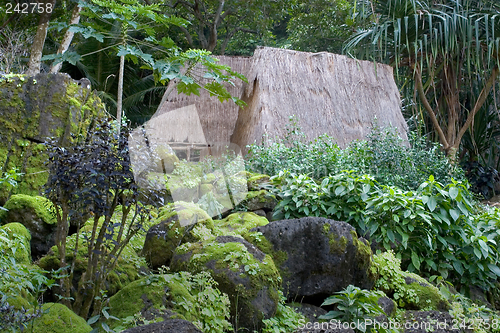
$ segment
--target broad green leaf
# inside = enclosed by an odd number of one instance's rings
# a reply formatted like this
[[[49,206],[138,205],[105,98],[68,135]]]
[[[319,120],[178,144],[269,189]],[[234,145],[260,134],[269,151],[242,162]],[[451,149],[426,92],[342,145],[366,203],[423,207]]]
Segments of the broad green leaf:
[[[457,272],[461,275],[463,275],[464,271],[463,267],[460,261],[455,260],[454,262],[453,260],[453,266]]]
[[[489,269],[498,276],[500,277],[500,268],[497,266],[493,264],[488,264]]]
[[[421,262],[419,257],[412,249],[411,254],[411,261],[413,265],[416,269],[416,270],[420,270],[420,264]]]
[[[459,193],[459,189],[456,187],[450,187],[449,192],[450,197],[454,200],[458,195]]]
[[[432,196],[428,198],[427,205],[431,212],[433,212],[435,210],[437,203],[436,198]]]
[[[345,189],[345,186],[341,185],[342,186],[338,186],[335,190],[335,195],[337,195],[337,196],[341,194]]]
[[[449,214],[450,212],[450,215],[454,221],[457,221],[460,216],[460,212],[455,209],[450,209]]]

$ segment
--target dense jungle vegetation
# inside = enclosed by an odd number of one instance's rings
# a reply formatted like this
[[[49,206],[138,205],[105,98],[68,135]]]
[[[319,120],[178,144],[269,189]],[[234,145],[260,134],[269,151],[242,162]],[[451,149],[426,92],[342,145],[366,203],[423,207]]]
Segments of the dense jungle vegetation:
[[[171,291],[177,298],[168,306],[203,332],[244,332],[233,295],[219,291],[217,278],[205,270],[173,268],[150,262],[143,247],[149,228],[176,215],[173,203],[167,203],[165,192],[142,188],[135,182],[127,142],[129,131],[150,119],[163,98],[169,82],[175,81],[177,92],[191,95],[205,89],[225,103],[244,104],[224,88],[224,83],[247,79],[213,60],[212,55],[251,55],[259,45],[313,52],[327,51],[392,65],[402,100],[402,111],[409,128],[409,145],[391,128],[381,128],[375,119],[369,136],[342,149],[326,134],[308,142],[292,116],[285,138],[266,137],[250,146],[241,171],[236,160],[226,172],[245,176],[244,183],[276,201],[268,220],[320,217],[346,222],[371,243],[371,268],[377,277],[371,291],[351,285],[324,300],[327,311],[319,319],[349,322],[386,316],[403,323],[408,310],[446,311],[458,323],[466,322],[472,332],[500,332],[500,199],[500,93],[500,4],[494,0],[279,0],[275,1],[205,0],[44,0],[35,5],[13,0],[0,5],[0,84],[39,73],[66,73],[76,80],[87,78],[107,109],[106,120],[96,121],[86,135],[73,137],[69,147],[62,147],[57,139],[47,139],[42,148],[47,155],[48,180],[38,197],[17,197],[0,205],[0,331],[42,331],[54,317],[70,318],[76,332],[116,332],[153,322],[131,307],[133,296],[148,286]],[[223,207],[208,191],[197,203],[188,203],[189,217],[204,216],[204,223],[192,228],[176,225],[163,233],[176,242],[171,251],[194,251],[197,262],[225,247],[206,245],[221,237],[238,237],[253,241],[274,263],[265,268],[242,247],[234,246],[220,259],[231,268],[241,266],[254,285],[263,280],[276,290],[272,297],[277,306],[272,317],[262,319],[258,332],[296,332],[305,317],[294,309],[280,289],[279,254],[272,252],[261,234],[249,231],[268,222],[254,219],[241,229],[227,228]],[[32,262],[29,231],[18,223],[3,224],[8,212],[19,208],[21,203],[35,210],[40,219],[56,226],[55,244],[47,255]],[[187,188],[221,185],[207,177],[216,173],[217,159],[197,168],[175,158],[175,173]],[[24,179],[16,168],[3,161],[0,167],[0,190],[9,192]],[[405,279],[431,284],[436,297],[426,299],[406,287]],[[390,315],[376,302],[388,295],[398,309]],[[364,332],[393,332],[397,330],[360,325],[354,330]],[[248,200],[230,212],[249,211]],[[63,332],[68,328],[54,327],[50,332]],[[192,69],[201,64],[203,74]],[[211,81],[201,85],[201,77]],[[208,252],[198,254],[200,246]]]

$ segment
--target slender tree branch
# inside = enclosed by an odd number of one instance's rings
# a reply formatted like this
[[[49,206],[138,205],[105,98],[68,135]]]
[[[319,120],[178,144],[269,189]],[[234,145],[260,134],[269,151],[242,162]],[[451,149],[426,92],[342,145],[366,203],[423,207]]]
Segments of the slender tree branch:
[[[10,22],[11,21],[18,15],[18,12],[14,12],[0,28],[0,33]]]
[[[72,41],[75,33],[68,28],[66,31],[60,46],[56,54],[61,54],[65,53],[68,49]],[[70,20],[69,25],[75,25],[79,23],[80,19],[80,14],[82,9],[77,2],[74,7]],[[50,69],[50,73],[58,73],[62,66],[63,62],[56,63],[58,64],[53,63]]]
[[[434,126],[444,147],[445,151],[447,151],[449,147],[449,144],[443,131],[440,126],[435,113],[428,101],[425,94],[422,81],[421,73],[418,64],[414,64],[414,74],[416,87],[422,102],[429,115]]]
[[[185,27],[179,26],[180,29],[185,35],[189,45],[192,47],[194,47],[193,40],[191,35],[187,29]]]

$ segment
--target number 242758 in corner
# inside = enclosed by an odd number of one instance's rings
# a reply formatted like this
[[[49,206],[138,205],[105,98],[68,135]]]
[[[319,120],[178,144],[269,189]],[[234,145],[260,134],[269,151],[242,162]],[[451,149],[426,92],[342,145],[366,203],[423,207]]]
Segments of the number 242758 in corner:
[[[53,3],[25,2],[17,3],[7,3],[5,9],[7,14],[11,14],[15,13],[22,14],[33,14],[52,13],[53,9]]]

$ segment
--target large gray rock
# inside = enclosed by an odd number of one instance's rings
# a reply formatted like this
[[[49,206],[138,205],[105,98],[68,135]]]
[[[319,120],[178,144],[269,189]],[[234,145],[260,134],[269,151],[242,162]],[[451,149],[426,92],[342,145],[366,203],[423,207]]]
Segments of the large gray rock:
[[[305,217],[307,218],[276,221],[263,226],[252,229],[246,238],[274,258],[275,263],[280,271],[283,280],[282,284],[285,295],[290,299],[297,299],[301,297],[330,295],[343,289],[351,284],[365,289],[372,289],[376,277],[370,268],[372,264],[372,252],[366,240],[357,237],[355,229],[347,223],[316,217]]]
[[[165,321],[141,326],[128,329],[121,333],[203,333],[195,325],[188,321],[180,319],[171,319]]]
[[[262,320],[267,319],[275,315],[279,299],[278,291],[280,283],[280,277],[271,257],[265,254],[256,247],[240,237],[230,236],[220,236],[208,241],[193,243],[187,243],[177,247],[176,252],[172,259],[170,268],[175,272],[184,271],[195,273],[202,271],[208,271],[217,283],[220,291],[227,294],[231,303],[231,314],[232,322],[243,332],[259,331],[262,326]]]

